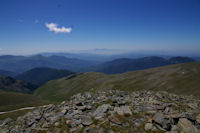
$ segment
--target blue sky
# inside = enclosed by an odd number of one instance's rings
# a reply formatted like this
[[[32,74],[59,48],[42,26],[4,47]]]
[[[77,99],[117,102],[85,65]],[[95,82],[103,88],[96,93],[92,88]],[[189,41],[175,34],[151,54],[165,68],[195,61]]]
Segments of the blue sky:
[[[200,52],[200,0],[0,0],[0,54],[28,54],[51,51],[49,52],[58,51],[83,50],[100,48],[115,49],[123,49],[136,51],[141,50],[150,50],[179,51],[177,52],[186,51],[189,53],[196,53]]]

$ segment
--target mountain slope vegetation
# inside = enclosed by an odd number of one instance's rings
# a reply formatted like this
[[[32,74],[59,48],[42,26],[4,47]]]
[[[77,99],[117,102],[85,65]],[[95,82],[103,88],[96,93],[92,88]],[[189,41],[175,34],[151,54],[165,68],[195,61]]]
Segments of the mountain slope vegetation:
[[[66,77],[56,80],[51,81],[42,86],[35,91],[35,95],[39,96],[47,100],[56,101],[61,101],[79,92],[91,90],[93,91],[101,89],[116,89],[129,91],[140,90],[155,90],[166,91],[179,94],[184,94],[200,95],[200,62],[195,62],[193,63],[177,64],[144,70],[128,72],[122,74],[108,75],[101,73],[91,72],[73,75],[73,76]]]
[[[15,92],[9,92],[0,90],[0,112],[5,111],[7,111],[17,109],[24,107],[28,107],[41,105],[47,103],[47,102],[38,97],[28,94],[26,94]]]
[[[56,79],[61,78],[65,76],[67,76],[71,74],[75,74],[73,72],[66,70],[61,70],[50,68],[43,67],[41,68],[35,68],[25,72],[16,76],[15,78],[19,80],[23,80],[39,86],[47,82],[47,81]]]

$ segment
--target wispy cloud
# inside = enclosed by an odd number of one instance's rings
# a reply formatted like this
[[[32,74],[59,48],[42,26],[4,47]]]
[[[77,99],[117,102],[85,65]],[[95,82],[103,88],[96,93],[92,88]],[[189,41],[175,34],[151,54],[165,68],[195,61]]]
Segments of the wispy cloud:
[[[23,20],[19,18],[16,20],[21,23],[23,22]]]
[[[67,28],[63,26],[59,28],[58,25],[59,24],[51,23],[45,23],[45,25],[49,30],[50,31],[57,33],[69,33],[73,30],[72,29],[71,27],[67,27]]]
[[[39,23],[39,20],[36,19],[34,22],[35,24]]]

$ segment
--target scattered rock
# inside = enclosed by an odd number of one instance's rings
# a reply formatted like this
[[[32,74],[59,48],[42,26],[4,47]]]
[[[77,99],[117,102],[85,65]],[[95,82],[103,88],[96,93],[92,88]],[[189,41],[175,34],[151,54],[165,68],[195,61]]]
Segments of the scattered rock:
[[[195,133],[199,132],[200,124],[200,104],[199,100],[194,97],[188,96],[181,96],[164,92],[140,91],[136,91],[132,93],[127,93],[122,91],[116,90],[106,90],[93,93],[94,92],[86,92],[82,94],[80,93],[74,96],[72,96],[70,100],[64,101],[60,104],[56,105],[51,104],[35,108],[35,110],[31,111],[23,116],[18,117],[14,122],[13,120],[8,118],[4,120],[0,121],[0,132],[4,133],[39,132],[45,132],[49,133],[60,132],[66,133],[64,132],[97,132],[101,133],[106,132],[110,133],[115,132],[157,132],[176,133],[180,132],[187,133]]]

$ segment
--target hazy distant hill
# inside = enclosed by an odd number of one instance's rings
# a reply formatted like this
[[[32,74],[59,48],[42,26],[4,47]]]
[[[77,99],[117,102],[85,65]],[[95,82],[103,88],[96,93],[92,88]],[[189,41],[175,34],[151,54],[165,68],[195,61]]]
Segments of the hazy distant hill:
[[[21,73],[29,70],[36,67],[47,67],[61,69],[65,69],[73,71],[78,71],[79,69],[93,65],[94,65],[93,63],[88,61],[72,58],[68,58],[60,56],[53,56],[47,57],[39,55],[27,57],[25,56],[13,56],[7,55],[5,56],[0,56],[0,69],[14,72],[19,73]]]
[[[4,76],[8,76],[12,77],[16,76],[16,73],[9,71],[4,70],[0,70],[0,75]]]
[[[54,101],[61,101],[67,98],[76,93],[81,92],[88,90],[93,90],[93,91],[101,89],[118,89],[131,91],[136,90],[164,90],[170,92],[181,94],[187,94],[200,95],[200,62],[195,62],[193,63],[177,64],[144,70],[129,72],[121,74],[110,75],[106,75],[102,73],[91,72],[87,73],[80,74],[51,81],[47,83],[35,91],[35,95],[41,96],[42,98]]]
[[[52,80],[64,77],[65,76],[67,76],[71,74],[73,74],[75,73],[67,70],[61,70],[50,68],[43,67],[41,68],[34,68],[30,70],[16,76],[15,78],[17,79],[26,81],[40,86],[41,85],[50,80]]]
[[[19,92],[28,93],[32,93],[37,87],[37,86],[30,83],[24,81],[16,80],[15,79],[10,77],[0,76],[0,90],[7,91]]]
[[[135,59],[140,58],[153,56],[157,56],[165,58],[169,58],[175,56],[188,56],[193,57],[195,58],[200,57],[199,54],[187,54],[175,52],[169,51],[159,51],[155,50],[145,51],[147,50],[134,51],[118,49],[92,49],[88,50],[84,50],[68,52],[53,52],[41,53],[41,55],[48,56],[56,55],[59,56],[63,56],[69,58],[75,58],[85,60],[89,60],[101,63],[104,62],[113,60],[123,58],[128,58]]]
[[[154,57],[147,57],[135,59],[125,58],[118,59],[103,63],[92,68],[91,69],[92,71],[101,72],[108,74],[124,73],[125,72],[136,70],[143,70],[149,68],[157,67],[166,65],[182,63],[191,62],[195,61],[191,58],[185,57],[173,57],[169,59],[161,58],[162,57],[158,57],[152,56]]]
[[[187,57],[173,57],[168,60],[169,62],[169,63],[173,64],[184,63],[196,61],[194,59]]]

